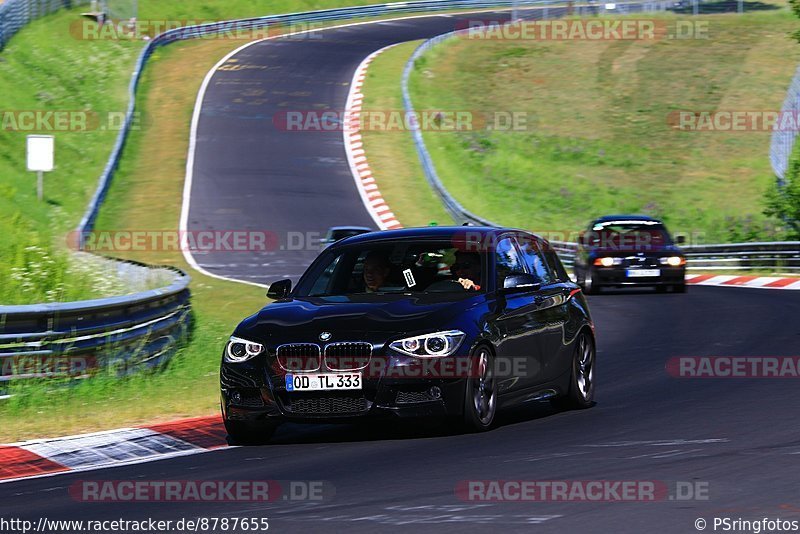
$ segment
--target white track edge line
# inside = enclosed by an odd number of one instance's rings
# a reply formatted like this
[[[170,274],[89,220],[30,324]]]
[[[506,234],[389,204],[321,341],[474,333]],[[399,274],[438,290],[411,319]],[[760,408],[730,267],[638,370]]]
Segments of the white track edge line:
[[[121,462],[101,464],[76,468],[71,468],[64,466],[66,470],[55,472],[29,476],[0,480],[0,485],[8,483],[73,474],[76,473],[111,469],[119,467],[124,467],[132,465],[147,463],[168,459],[204,453],[237,448],[237,446],[228,445],[209,449],[199,448],[183,451],[177,451],[144,458],[139,458]],[[44,457],[41,457],[51,462],[59,465],[63,465]]]
[[[350,132],[346,126],[343,130],[343,141],[349,167],[363,205],[377,226],[381,231],[390,229],[386,222],[380,218],[380,214],[376,210],[369,197],[364,183],[358,166],[364,165],[366,161],[355,162],[356,150],[360,151],[359,157],[365,157],[363,148],[355,149],[353,145],[362,141],[354,141],[351,137],[353,133],[361,133],[360,127],[357,132]],[[355,70],[345,106],[345,116],[352,110],[354,100],[358,97],[362,99],[361,88],[355,83],[360,77],[365,75],[369,64],[378,56],[385,51],[402,43],[396,43],[382,48],[367,55]],[[376,186],[373,191],[377,190]]]
[[[225,55],[206,75],[198,92],[194,108],[190,129],[190,138],[182,200],[182,206],[179,227],[179,232],[181,236],[181,247],[184,258],[193,269],[207,276],[222,280],[266,288],[268,285],[232,278],[212,273],[201,267],[196,261],[188,248],[186,233],[188,225],[188,216],[190,207],[197,139],[197,131],[207,88],[213,77],[221,66],[235,55],[252,46],[266,41],[315,32],[319,32],[351,27],[397,21],[440,16],[435,14],[422,14],[409,16],[352,23],[348,23],[329,27],[298,31],[283,35],[267,37],[246,43]],[[457,15],[481,12],[495,12],[512,11],[508,7],[489,10],[469,10],[454,12],[449,15]],[[356,68],[356,74],[353,79],[354,83],[360,70]],[[376,221],[379,228],[384,229],[383,224]],[[362,194],[362,202],[366,198]],[[396,43],[386,48],[400,44]]]

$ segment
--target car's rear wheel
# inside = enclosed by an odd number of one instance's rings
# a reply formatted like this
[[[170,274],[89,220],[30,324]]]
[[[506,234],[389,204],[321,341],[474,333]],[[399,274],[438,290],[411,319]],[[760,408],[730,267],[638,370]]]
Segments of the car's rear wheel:
[[[465,388],[464,422],[467,429],[471,431],[485,431],[491,428],[497,411],[497,392],[493,356],[489,348],[481,345],[472,356],[472,364]]]
[[[276,423],[262,422],[255,422],[233,421],[224,418],[224,425],[229,437],[230,444],[235,445],[254,445],[267,443],[274,433],[278,426]]]
[[[553,400],[556,407],[567,409],[583,409],[591,407],[594,402],[594,386],[596,351],[593,339],[587,331],[582,331],[576,339],[572,362],[572,368],[568,392],[562,397]]]
[[[683,283],[681,284],[677,284],[672,286],[672,291],[676,293],[685,293],[686,291],[686,285],[687,284]]]

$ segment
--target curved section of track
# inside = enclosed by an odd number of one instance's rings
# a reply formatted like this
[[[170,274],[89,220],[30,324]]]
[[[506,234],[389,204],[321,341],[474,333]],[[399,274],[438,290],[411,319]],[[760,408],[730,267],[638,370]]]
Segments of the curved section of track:
[[[797,381],[790,379],[679,379],[668,376],[665,363],[674,356],[800,356],[800,298],[793,292],[691,287],[686,295],[628,291],[590,298],[598,336],[598,405],[588,411],[556,412],[545,402],[503,414],[498,429],[484,434],[461,434],[414,424],[390,426],[282,426],[269,446],[239,448],[93,472],[0,484],[4,517],[93,520],[267,517],[274,532],[320,532],[439,531],[456,528],[465,532],[694,532],[696,518],[726,517],[796,519],[800,506],[795,475],[800,445],[795,424]],[[323,32],[323,39],[279,40],[252,45],[231,58],[211,79],[199,122],[193,189],[188,222],[190,230],[269,230],[277,234],[319,232],[338,224],[372,225],[349,171],[340,132],[285,133],[275,130],[271,117],[280,110],[343,109],[352,73],[367,54],[394,42],[423,38],[455,28],[458,17],[433,16],[419,19],[361,25]],[[69,487],[86,480],[324,481],[336,491],[323,501],[138,503],[128,502],[85,503]],[[707,500],[644,502],[467,502],[455,495],[457,486],[467,480],[552,480],[657,481],[674,490],[678,482],[698,483],[708,490]],[[281,251],[256,257],[217,253],[195,259],[214,274],[259,282],[299,275],[315,251]]]
[[[669,377],[664,366],[669,357],[700,355],[800,355],[800,326],[780,318],[800,315],[800,299],[793,292],[692,287],[686,295],[658,295],[647,291],[602,295],[590,298],[598,333],[598,405],[586,411],[554,412],[546,402],[503,414],[499,428],[484,434],[464,434],[428,429],[416,424],[371,427],[284,425],[269,446],[239,448],[100,471],[0,484],[4,514],[32,519],[176,519],[203,517],[268,517],[275,532],[345,532],[438,531],[455,528],[461,531],[542,532],[692,532],[697,517],[796,518],[798,493],[795,474],[800,447],[795,426],[797,379],[680,379]],[[71,485],[88,480],[216,480],[229,481],[280,480],[323,481],[336,491],[332,498],[315,502],[136,503],[132,502],[80,503],[68,492]],[[465,502],[456,496],[456,487],[465,480],[577,480],[660,481],[672,487],[679,481],[708,485],[708,500],[641,502]]]
[[[430,37],[455,30],[478,15],[435,15],[372,23],[364,23],[251,44],[230,57],[211,75],[197,118],[190,198],[185,229],[191,231],[244,231],[267,232],[279,239],[275,250],[253,253],[210,252],[193,258],[201,268],[215,275],[264,284],[282,278],[298,278],[319,251],[314,239],[333,225],[377,226],[363,204],[347,160],[341,131],[287,131],[281,118],[288,112],[344,111],[354,71],[368,55],[388,45]],[[480,13],[481,20],[508,20],[509,12]],[[536,16],[537,11],[521,11],[522,16]],[[551,8],[549,16],[556,16],[560,10]]]

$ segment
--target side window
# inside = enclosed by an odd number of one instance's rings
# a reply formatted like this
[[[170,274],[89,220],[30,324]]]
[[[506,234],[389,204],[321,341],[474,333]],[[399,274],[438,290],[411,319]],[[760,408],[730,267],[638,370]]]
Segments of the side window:
[[[524,261],[528,268],[529,272],[538,278],[540,283],[547,284],[554,282],[553,277],[548,267],[543,253],[539,244],[534,238],[523,235],[518,236],[519,247]]]
[[[497,279],[498,287],[502,287],[503,281],[505,277],[511,274],[516,274],[525,273],[524,267],[511,238],[503,238],[497,244],[495,255]]]
[[[332,288],[331,288],[334,272],[341,259],[341,255],[336,257],[319,277],[315,280],[314,284],[309,292],[309,296],[318,296],[328,294],[331,292]]]
[[[570,281],[569,275],[555,250],[551,248],[544,253],[552,272],[556,273],[556,278],[561,282],[566,282]]]

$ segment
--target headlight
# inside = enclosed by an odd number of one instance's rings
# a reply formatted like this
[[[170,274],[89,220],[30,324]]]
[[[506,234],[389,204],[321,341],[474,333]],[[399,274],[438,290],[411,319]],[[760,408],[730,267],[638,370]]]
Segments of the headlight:
[[[594,264],[596,266],[610,267],[615,265],[619,265],[623,262],[621,258],[613,257],[603,257],[595,259]]]
[[[667,265],[675,267],[687,264],[685,258],[677,256],[673,256],[671,257],[661,257],[659,260],[662,265]]]
[[[260,354],[264,351],[264,346],[260,344],[232,336],[230,338],[225,351],[225,361],[229,363],[240,363],[248,360]]]
[[[394,350],[407,355],[421,358],[440,357],[452,356],[459,347],[463,341],[466,333],[456,330],[451,330],[402,339],[391,343],[389,347]]]

